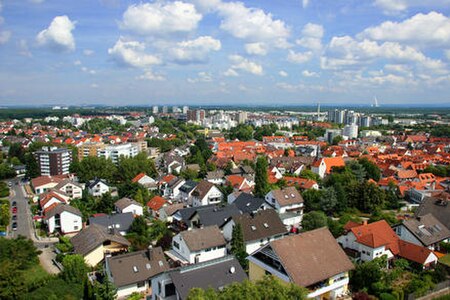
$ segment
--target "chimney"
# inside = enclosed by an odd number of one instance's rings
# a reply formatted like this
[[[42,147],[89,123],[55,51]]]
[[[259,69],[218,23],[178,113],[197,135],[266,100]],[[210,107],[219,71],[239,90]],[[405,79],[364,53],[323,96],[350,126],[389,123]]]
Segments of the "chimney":
[[[366,226],[368,225],[368,221],[367,220],[363,220],[363,224],[361,225]]]
[[[153,247],[151,243],[150,246],[149,244],[147,251],[148,249],[147,253],[148,251],[148,257],[150,261],[152,258],[152,253]]]

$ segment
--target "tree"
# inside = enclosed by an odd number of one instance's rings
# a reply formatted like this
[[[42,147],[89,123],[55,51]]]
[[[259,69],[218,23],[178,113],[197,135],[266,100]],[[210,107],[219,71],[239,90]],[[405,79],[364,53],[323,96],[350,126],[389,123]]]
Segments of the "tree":
[[[381,172],[377,165],[373,163],[366,158],[362,158],[358,160],[359,164],[361,164],[364,168],[366,172],[366,178],[368,179],[372,179],[377,182],[380,180],[381,176]]]
[[[12,143],[9,148],[8,155],[9,158],[15,157],[19,159],[22,163],[24,161],[25,151],[20,143]]]
[[[307,231],[322,227],[327,226],[327,218],[325,214],[321,211],[311,211],[313,212],[306,213],[303,217],[302,223],[302,227],[304,231]]]
[[[10,165],[6,163],[0,163],[0,180],[5,179],[12,178],[16,176],[16,173],[14,169],[10,167]]]
[[[66,255],[63,260],[62,264],[64,268],[61,274],[62,279],[69,283],[79,283],[79,284],[83,283],[84,278],[88,271],[88,267],[85,262],[83,256],[77,254],[73,255]]]
[[[117,293],[117,289],[113,283],[105,276],[104,279],[103,283],[96,283],[94,287],[94,289],[95,299],[102,300],[115,300],[116,298]]]
[[[350,282],[352,286],[354,291],[367,290],[370,294],[374,294],[374,288],[373,284],[381,281],[383,277],[383,268],[386,267],[386,260],[385,256],[380,258],[375,258],[374,260],[358,264],[354,270],[350,274]]]
[[[304,204],[307,211],[321,210],[320,209],[320,201],[322,197],[323,191],[324,190],[308,189],[302,192],[302,196],[304,200]]]
[[[310,170],[304,169],[300,174],[300,176],[301,178],[310,179],[315,181],[318,182],[320,181],[320,177],[319,175],[315,173]]]
[[[147,236],[148,234],[148,228],[147,223],[144,217],[140,216],[137,216],[133,221],[128,232],[143,236]]]
[[[114,164],[110,159],[106,159],[102,157],[89,156],[84,158],[78,165],[78,169],[76,171],[78,177],[81,182],[86,182],[95,178],[99,178],[104,179],[108,181],[112,181],[117,173],[117,168]]]
[[[132,179],[137,175],[141,173],[144,173],[151,177],[157,176],[157,172],[153,159],[148,159],[145,153],[140,153],[136,156],[127,158],[122,157],[119,159],[118,168],[118,176],[120,180],[124,181],[128,181]]]
[[[34,178],[39,176],[40,174],[40,172],[38,164],[35,158],[32,153],[27,153],[25,156],[26,174],[24,175],[28,178]]]
[[[335,211],[335,208],[337,204],[337,197],[336,192],[333,187],[323,189],[319,199],[319,204],[322,211],[329,215]]]
[[[266,194],[270,191],[270,187],[268,181],[268,174],[267,172],[268,168],[268,164],[266,158],[262,156],[260,156],[257,160],[255,174],[255,186],[254,193],[255,191],[255,196],[259,197],[264,198]]]
[[[350,161],[347,165],[347,166],[351,171],[355,177],[358,182],[361,182],[365,180],[366,178],[367,173],[363,165],[362,165],[356,161]]]
[[[336,136],[335,136],[332,141],[333,146],[334,145],[338,145],[339,143],[339,142],[343,141],[343,137],[340,135]]]
[[[233,229],[232,233],[231,248],[231,252],[236,258],[239,262],[244,270],[248,270],[248,262],[246,258],[247,256],[245,243],[244,242],[242,228],[240,224],[236,224]]]

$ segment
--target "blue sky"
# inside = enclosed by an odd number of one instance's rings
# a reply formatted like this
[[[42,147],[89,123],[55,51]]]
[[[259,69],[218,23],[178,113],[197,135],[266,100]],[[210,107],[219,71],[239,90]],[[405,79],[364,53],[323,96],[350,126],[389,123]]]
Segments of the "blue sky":
[[[0,0],[0,105],[82,104],[137,105],[166,104],[255,104],[278,105],[291,104],[306,105],[320,102],[324,104],[371,104],[375,95],[381,104],[450,104],[450,0],[259,0],[245,1],[209,0],[149,1],[103,0]]]

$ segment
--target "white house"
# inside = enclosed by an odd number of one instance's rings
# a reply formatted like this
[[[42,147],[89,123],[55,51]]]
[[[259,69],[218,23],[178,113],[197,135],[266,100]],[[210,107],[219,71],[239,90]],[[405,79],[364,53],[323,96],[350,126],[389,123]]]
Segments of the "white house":
[[[68,234],[77,232],[82,229],[82,213],[76,208],[69,205],[59,204],[53,207],[45,213],[44,221],[47,225],[48,233],[53,233],[58,230],[61,234]]]
[[[172,250],[170,253],[177,259],[183,263],[188,264],[194,264],[226,256],[226,242],[220,230],[217,226],[209,226],[202,228],[183,231],[173,237],[172,244]]]
[[[134,183],[137,183],[149,189],[149,190],[153,190],[157,189],[157,181],[144,173],[141,173],[132,179],[133,184]]]
[[[268,193],[265,197],[266,202],[274,208],[278,213],[284,224],[288,227],[298,227],[302,221],[303,215],[304,201],[302,197],[295,187],[286,187],[286,188],[277,190],[273,190]]]
[[[207,205],[212,204],[217,204],[221,202],[223,198],[222,192],[213,184],[207,181],[203,180],[196,187],[192,193],[192,204],[194,207]]]
[[[55,186],[54,189],[61,191],[68,195],[71,199],[78,199],[82,198],[83,186],[83,185],[76,183],[66,179],[62,181]]]
[[[320,176],[320,178],[323,178],[331,172],[333,167],[340,167],[345,166],[345,162],[342,157],[324,157],[326,158],[321,158],[321,159],[314,162],[311,167],[311,171]]]
[[[100,197],[105,194],[109,192],[110,194],[112,191],[112,187],[110,187],[106,181],[102,179],[97,178],[87,183],[89,184],[87,186],[88,189],[88,193],[91,195],[95,197]]]
[[[122,198],[115,202],[115,207],[117,212],[120,213],[126,213],[130,212],[134,214],[135,215],[142,216],[143,214],[143,207],[141,204],[134,200],[124,197],[126,198]]]
[[[276,211],[272,209],[266,209],[268,210],[263,210],[253,215],[248,214],[233,216],[223,227],[223,235],[229,243],[232,239],[232,234],[233,230],[238,223],[241,227],[244,241],[246,247],[246,251],[249,255],[266,244],[274,240],[281,238],[288,233],[284,224],[283,224]]]
[[[62,196],[52,191],[48,192],[45,192],[47,193],[41,195],[39,199],[39,205],[41,209],[45,213],[46,210],[53,205],[63,203],[68,203],[68,198]]]
[[[103,149],[99,149],[97,154],[99,157],[103,157],[106,159],[111,159],[113,163],[117,164],[119,161],[120,157],[126,157],[124,158],[135,157],[138,153],[138,148],[137,146],[130,143],[126,143],[128,144],[121,144],[108,146]]]

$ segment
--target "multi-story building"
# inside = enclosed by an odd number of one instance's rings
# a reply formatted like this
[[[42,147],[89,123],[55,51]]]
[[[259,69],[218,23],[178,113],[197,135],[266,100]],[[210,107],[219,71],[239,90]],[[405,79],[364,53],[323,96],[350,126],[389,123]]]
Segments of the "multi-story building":
[[[354,124],[349,124],[351,125],[345,125],[343,129],[343,135],[349,137],[347,138],[353,139],[357,138],[358,134],[358,125]]]
[[[187,113],[187,121],[198,122],[200,122],[205,119],[205,110],[188,110]]]
[[[137,147],[138,153],[145,152],[143,153],[147,153],[148,147],[147,141],[145,139],[141,138],[132,138],[128,140],[130,142],[135,146]]]
[[[98,152],[98,156],[103,157],[107,159],[111,159],[113,163],[117,164],[119,160],[120,157],[124,157],[127,158],[136,156],[138,153],[138,147],[135,145],[128,143],[127,144],[123,144],[107,146],[103,149]]]
[[[101,143],[89,142],[81,145],[78,149],[78,158],[80,162],[83,158],[90,156],[98,156],[98,152],[101,150],[105,148],[105,144]]]
[[[167,114],[168,112],[168,106],[163,106],[162,108],[162,112],[163,114]]]
[[[152,107],[152,113],[154,114],[158,114],[158,105],[157,107],[156,105]]]
[[[187,114],[188,110],[189,110],[189,106],[183,106],[182,112],[183,114]]]
[[[247,120],[247,112],[245,111],[241,111],[238,113],[237,120],[239,124],[241,124],[245,123]]]
[[[68,174],[69,172],[69,167],[72,161],[72,151],[66,148],[48,147],[43,147],[42,150],[34,152],[34,155],[38,164],[40,171],[41,176],[50,176]]]

